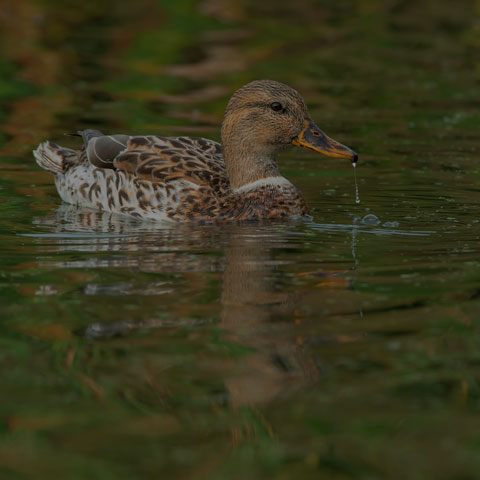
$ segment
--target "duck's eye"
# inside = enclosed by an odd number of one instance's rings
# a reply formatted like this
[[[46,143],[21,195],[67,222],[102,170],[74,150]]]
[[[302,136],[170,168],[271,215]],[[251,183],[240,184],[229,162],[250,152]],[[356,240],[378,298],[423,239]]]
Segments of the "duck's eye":
[[[271,109],[278,112],[279,111],[283,110],[283,105],[281,103],[277,102],[273,102],[270,106]]]

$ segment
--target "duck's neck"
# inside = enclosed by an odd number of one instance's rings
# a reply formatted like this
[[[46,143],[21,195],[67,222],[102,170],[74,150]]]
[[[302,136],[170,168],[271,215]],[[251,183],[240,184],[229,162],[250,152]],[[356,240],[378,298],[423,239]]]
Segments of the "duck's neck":
[[[279,149],[275,144],[267,141],[262,129],[259,129],[256,114],[245,110],[237,110],[227,107],[223,122],[221,135],[223,156],[226,166],[231,188],[235,190],[245,185],[265,178],[280,176],[276,160],[276,154]]]
[[[234,145],[228,144],[223,146],[223,154],[231,187],[234,190],[256,181],[271,177],[280,177],[280,173],[276,161],[275,155],[269,151],[268,153],[249,148],[249,145]]]

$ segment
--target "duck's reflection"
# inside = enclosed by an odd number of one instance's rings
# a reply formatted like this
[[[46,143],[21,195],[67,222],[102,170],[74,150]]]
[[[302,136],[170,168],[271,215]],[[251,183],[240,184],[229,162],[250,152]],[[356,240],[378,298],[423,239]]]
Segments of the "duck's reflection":
[[[306,382],[312,376],[298,363],[299,348],[292,340],[291,335],[287,334],[288,341],[281,336],[286,333],[281,327],[276,335],[273,329],[268,327],[270,322],[283,315],[292,314],[299,300],[299,294],[274,291],[273,272],[279,265],[274,259],[272,249],[264,246],[262,240],[252,235],[246,238],[233,232],[229,238],[229,243],[225,250],[225,269],[223,275],[221,301],[222,305],[221,323],[226,333],[226,339],[236,343],[253,347],[255,351],[243,358],[243,367],[240,373],[227,379],[226,384],[232,404],[237,405],[248,403],[263,403],[286,391],[292,391]]]
[[[83,285],[83,295],[123,296],[128,295],[170,296],[174,299],[179,293],[171,282],[159,279],[143,284],[135,277],[135,272],[194,275],[186,279],[197,290],[205,289],[208,282],[205,273],[216,273],[221,282],[220,291],[212,302],[217,304],[216,318],[187,318],[179,316],[172,305],[169,319],[149,317],[101,323],[93,322],[78,331],[80,335],[91,338],[130,337],[136,329],[179,328],[217,322],[222,332],[222,340],[230,344],[241,346],[249,351],[221,372],[228,402],[233,406],[266,403],[281,395],[286,395],[318,380],[320,373],[318,363],[310,357],[295,332],[301,313],[302,295],[291,288],[296,282],[287,281],[288,288],[280,288],[289,276],[297,278],[288,268],[292,255],[285,255],[286,250],[298,247],[295,227],[280,224],[267,226],[237,225],[200,227],[191,225],[167,226],[136,221],[102,212],[92,212],[63,204],[50,218],[37,220],[38,224],[51,226],[57,236],[47,247],[62,252],[84,252],[84,257],[73,259],[62,255],[62,259],[40,261],[41,266],[53,268],[122,268],[131,272],[131,281],[111,283],[87,282]]]

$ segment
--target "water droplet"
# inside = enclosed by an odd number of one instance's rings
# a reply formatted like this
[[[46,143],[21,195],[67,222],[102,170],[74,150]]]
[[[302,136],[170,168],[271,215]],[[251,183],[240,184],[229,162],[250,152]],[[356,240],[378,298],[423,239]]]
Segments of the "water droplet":
[[[375,226],[379,224],[380,222],[380,220],[375,215],[371,214],[368,214],[364,216],[362,220],[362,224],[371,226]]]
[[[354,169],[355,190],[355,203],[358,204],[360,203],[359,193],[357,180],[356,167],[356,163],[352,163],[352,165]]]

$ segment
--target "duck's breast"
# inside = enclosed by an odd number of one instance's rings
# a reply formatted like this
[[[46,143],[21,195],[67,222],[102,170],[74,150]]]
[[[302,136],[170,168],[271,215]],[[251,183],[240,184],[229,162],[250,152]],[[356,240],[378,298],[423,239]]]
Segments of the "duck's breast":
[[[226,220],[232,219],[239,220],[254,220],[284,218],[306,215],[308,211],[305,201],[296,187],[289,181],[283,177],[271,177],[259,180],[243,186],[233,191],[222,204],[221,212],[219,216]]]

